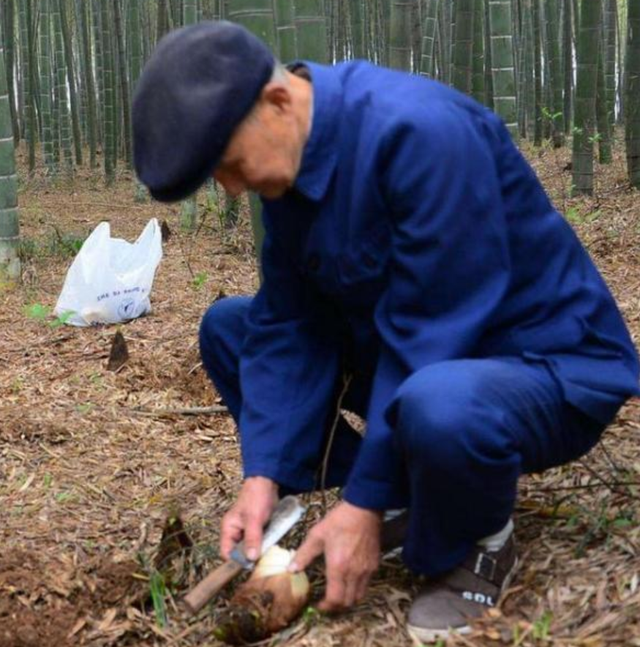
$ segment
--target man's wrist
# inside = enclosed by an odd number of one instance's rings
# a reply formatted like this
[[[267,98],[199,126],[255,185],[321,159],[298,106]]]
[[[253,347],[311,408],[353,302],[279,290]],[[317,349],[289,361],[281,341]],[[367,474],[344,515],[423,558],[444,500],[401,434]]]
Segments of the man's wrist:
[[[379,522],[382,523],[384,511],[370,508],[361,507],[348,502],[349,501],[344,501],[343,504],[352,510],[356,514],[361,514]]]

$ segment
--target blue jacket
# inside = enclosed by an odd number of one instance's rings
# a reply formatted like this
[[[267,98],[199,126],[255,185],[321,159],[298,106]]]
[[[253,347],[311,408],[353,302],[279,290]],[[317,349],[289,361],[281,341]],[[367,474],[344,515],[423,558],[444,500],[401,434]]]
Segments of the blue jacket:
[[[400,504],[399,471],[403,468],[395,451],[388,413],[398,387],[412,372],[432,363],[458,358],[513,356],[546,362],[556,376],[567,401],[601,422],[609,422],[623,401],[638,391],[638,359],[622,318],[604,282],[569,225],[553,207],[531,168],[520,154],[499,118],[469,98],[436,82],[358,61],[327,67],[308,63],[314,90],[313,124],[294,189],[278,200],[264,200],[263,284],[252,303],[240,365],[243,402],[240,427],[245,476],[262,475],[296,489],[312,488],[320,456],[325,423],[340,371],[345,338],[358,366],[374,374],[366,434],[346,486],[345,499],[358,506],[381,509]]]

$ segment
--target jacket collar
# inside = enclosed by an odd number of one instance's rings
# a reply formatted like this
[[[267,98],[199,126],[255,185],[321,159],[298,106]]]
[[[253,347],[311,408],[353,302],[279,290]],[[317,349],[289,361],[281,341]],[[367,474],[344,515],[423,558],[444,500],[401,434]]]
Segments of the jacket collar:
[[[294,184],[294,188],[311,200],[318,201],[324,196],[329,186],[337,161],[338,120],[341,111],[342,97],[341,86],[335,70],[331,67],[303,61],[310,73],[313,85],[313,119],[311,131],[304,149],[300,168]]]

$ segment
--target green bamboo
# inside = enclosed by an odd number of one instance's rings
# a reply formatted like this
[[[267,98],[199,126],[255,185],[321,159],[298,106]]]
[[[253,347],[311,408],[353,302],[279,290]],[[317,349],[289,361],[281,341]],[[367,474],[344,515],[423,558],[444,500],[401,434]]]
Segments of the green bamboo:
[[[518,131],[516,97],[516,85],[513,50],[513,40],[511,6],[510,0],[489,0],[490,41],[491,45],[493,91],[493,100],[495,111],[502,117],[513,138],[517,137]]]
[[[183,7],[182,5],[183,16],[182,17],[183,25],[195,24],[198,20],[198,4],[197,0],[183,0]]]
[[[121,4],[121,0],[113,0],[113,9],[116,57],[118,67],[119,91],[119,105],[121,109],[121,115],[123,127],[123,140],[126,164],[128,169],[132,169],[133,165],[131,119],[130,115],[131,111],[131,102],[127,64],[124,41],[125,37],[123,23]]]
[[[473,3],[474,13],[474,29],[472,59],[472,86],[471,93],[474,98],[481,103],[486,104],[485,71],[484,27],[484,3],[476,1]]]
[[[20,33],[20,45],[23,97],[23,108],[25,116],[24,123],[25,127],[24,134],[28,149],[28,167],[30,174],[35,170],[36,160],[36,149],[37,133],[35,99],[35,53],[32,14],[32,0],[22,0],[18,3],[19,11]]]
[[[104,143],[103,147],[105,176],[107,185],[111,185],[115,180],[115,176],[117,160],[116,119],[116,108],[114,62],[111,32],[111,18],[108,2],[101,2],[101,43],[102,55],[104,107],[103,111],[104,119]]]
[[[485,86],[486,106],[493,110],[494,109],[493,92],[493,78],[492,74],[493,64],[492,64],[490,23],[489,14],[489,0],[484,0],[483,4],[484,22],[484,34],[483,41],[484,45],[485,67],[485,73],[484,77],[485,81]]]
[[[616,80],[616,59],[617,37],[617,23],[618,19],[617,0],[605,0],[604,27],[604,68],[606,100],[606,109],[610,125],[613,127],[615,122]]]
[[[3,0],[2,4],[3,12],[3,28],[2,35],[5,45],[5,62],[8,92],[14,142],[17,146],[20,140],[20,132],[19,121],[16,103],[14,68],[15,59],[14,26],[15,17],[14,12],[14,0]]]
[[[474,0],[457,0],[455,7],[455,34],[452,58],[451,82],[454,87],[467,94],[471,94],[472,83],[473,44],[474,38]]]
[[[139,3],[134,1],[128,3],[128,16],[129,58],[131,85],[134,89],[141,74],[143,64],[142,57],[143,35]],[[135,185],[134,198],[136,202],[144,202],[147,198],[147,191],[144,185],[136,178]]]
[[[292,61],[298,58],[297,39],[297,32],[295,22],[295,12],[293,4],[290,0],[274,0],[274,16],[276,28],[276,41],[278,45],[278,55],[281,60],[287,62]]]
[[[365,44],[366,40],[365,31],[364,13],[363,0],[349,0],[350,20],[351,31],[352,53],[353,58],[362,59],[366,57],[366,49]]]
[[[322,0],[296,0],[294,5],[295,9],[295,21],[297,32],[298,53],[301,58],[315,61],[319,63],[329,63],[327,40],[327,27]]]
[[[433,77],[435,74],[434,55],[438,18],[439,0],[426,0],[423,9],[422,22],[423,24],[421,54],[419,72],[423,75]]]
[[[167,5],[167,0],[158,0],[157,12],[156,35],[156,41],[159,41],[169,30],[169,15]]]
[[[397,69],[410,71],[412,63],[412,48],[411,44],[412,26],[412,11],[414,3],[413,0],[391,0],[391,4],[389,38],[389,66]]]
[[[626,62],[625,123],[626,154],[629,180],[633,187],[640,189],[640,3],[636,1],[628,3]]]
[[[587,194],[592,195],[594,186],[594,174],[593,155],[595,131],[598,48],[600,33],[601,7],[600,0],[581,0],[580,17],[577,44],[577,80],[575,102],[575,125],[573,131],[573,195]]]
[[[608,113],[606,84],[605,75],[605,54],[606,46],[605,39],[604,22],[602,22],[599,43],[599,52],[597,64],[596,116],[599,160],[600,164],[608,164],[612,162],[612,153],[611,126]]]
[[[39,67],[40,77],[40,110],[42,127],[41,132],[41,140],[44,162],[50,175],[54,176],[57,172],[57,162],[54,158],[52,120],[52,92],[51,81],[52,75],[51,62],[52,58],[51,35],[50,0],[40,0],[39,52],[40,63]]]
[[[563,61],[562,65],[563,71],[563,114],[565,134],[569,133],[571,128],[573,111],[573,29],[572,25],[573,7],[571,0],[563,0],[562,23],[562,51]]]
[[[19,218],[17,204],[17,181],[15,165],[13,130],[9,101],[4,59],[4,40],[0,40],[0,289],[17,281],[20,276],[20,263],[18,254],[19,238]]]
[[[60,3],[54,0],[50,6],[53,29],[54,46],[55,92],[54,91],[55,109],[54,115],[58,118],[59,139],[65,173],[69,176],[73,171],[73,160],[71,136],[71,123],[67,91],[66,64],[64,53],[60,8]]]
[[[182,202],[181,207],[181,225],[184,230],[189,231],[195,231],[197,223],[197,196],[194,194]],[[185,0],[183,9],[184,11],[183,19],[185,24],[195,24],[197,17],[197,4],[196,0]]]
[[[69,98],[71,113],[71,124],[72,128],[75,159],[77,165],[82,165],[82,140],[80,124],[80,113],[76,83],[75,67],[73,54],[72,39],[68,17],[66,0],[56,0],[59,4],[60,16],[64,49],[64,55],[66,63],[65,68],[69,94]]]
[[[517,86],[516,98],[517,104],[518,125],[520,137],[527,138],[528,134],[527,129],[531,122],[530,115],[534,101],[533,92],[533,62],[532,39],[532,28],[530,16],[530,12],[524,12],[520,10],[520,5],[527,0],[514,0],[513,8],[517,10],[517,18],[514,22],[514,49],[515,75]]]
[[[82,45],[83,49],[82,53],[83,61],[82,69],[84,86],[84,93],[86,100],[87,134],[87,141],[89,149],[90,161],[90,168],[93,169],[97,166],[97,123],[96,110],[95,87],[91,51],[91,31],[89,27],[90,22],[89,13],[91,9],[89,2],[82,2],[79,6],[79,27],[83,35],[82,40]],[[132,4],[137,5],[134,1]]]
[[[96,106],[96,125],[99,144],[104,156],[105,146],[105,140],[104,125],[106,118],[105,112],[106,106],[104,91],[105,84],[104,73],[104,64],[102,26],[102,8],[99,0],[93,0],[92,9],[92,28],[95,53],[96,87],[96,95],[97,99]]]
[[[531,0],[532,4],[532,26],[534,61],[534,114],[534,146],[542,146],[542,66],[541,39],[540,0]]]
[[[547,118],[550,122],[552,140],[554,148],[558,148],[564,145],[564,128],[563,95],[560,52],[560,39],[558,19],[558,0],[546,0],[545,9],[545,27],[546,49],[548,64],[550,90],[549,95],[550,99],[547,109]]]
[[[445,0],[439,4],[438,26],[437,28],[439,49],[438,53],[440,64],[440,69],[439,80],[449,84],[450,78],[451,64],[452,8],[452,4],[449,0]]]

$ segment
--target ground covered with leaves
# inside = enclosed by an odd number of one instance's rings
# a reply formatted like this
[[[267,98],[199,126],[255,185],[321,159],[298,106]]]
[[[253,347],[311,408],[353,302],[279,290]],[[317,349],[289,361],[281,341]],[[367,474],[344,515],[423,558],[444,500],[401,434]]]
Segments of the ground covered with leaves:
[[[217,544],[219,522],[240,483],[239,451],[234,426],[205,377],[198,357],[197,334],[202,313],[219,294],[252,294],[258,283],[248,222],[244,215],[236,229],[222,227],[215,202],[199,197],[197,232],[181,231],[179,207],[135,203],[132,176],[123,172],[114,187],[106,189],[99,174],[80,173],[73,181],[38,175],[21,183],[23,284],[0,298],[0,647],[37,647],[155,645],[218,645],[211,633],[224,598],[189,620],[179,602],[185,589],[218,563]],[[640,645],[640,453],[637,440],[640,427],[640,401],[630,401],[594,452],[576,464],[523,479],[515,522],[522,559],[517,575],[502,603],[466,637],[451,638],[446,645],[575,646]],[[91,230],[104,219],[110,222],[113,235],[134,240],[151,217],[166,220],[171,230],[152,292],[153,313],[119,328],[128,346],[129,358],[118,370],[107,370],[109,351],[117,327],[70,328],[50,316],[74,253]],[[640,341],[640,193],[629,190],[620,157],[609,167],[599,167],[595,197],[569,200],[568,152],[528,149],[528,155],[556,203],[575,227],[615,294],[636,342]],[[273,639],[273,644],[319,647],[338,645],[370,647],[410,645],[403,627],[406,610],[417,584],[397,560],[387,560],[373,581],[365,602],[346,614],[328,619],[308,609],[301,620]],[[317,567],[311,573],[317,598],[322,594],[322,572]],[[319,514],[320,500],[312,498],[310,521]],[[303,528],[290,541],[299,542]]]

